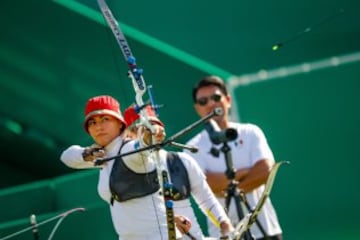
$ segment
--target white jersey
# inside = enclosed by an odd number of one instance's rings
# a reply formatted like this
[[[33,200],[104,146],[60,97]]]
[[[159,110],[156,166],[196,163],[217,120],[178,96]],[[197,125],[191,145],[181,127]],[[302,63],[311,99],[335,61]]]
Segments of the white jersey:
[[[160,194],[160,190],[152,194],[143,197],[137,198],[122,202],[114,201],[112,205],[110,203],[111,197],[111,193],[109,185],[109,180],[112,167],[114,160],[110,160],[101,169],[99,175],[98,188],[98,192],[102,199],[109,203],[112,220],[115,229],[121,240],[141,240],[146,239],[155,240],[168,239],[166,214],[163,196]],[[90,168],[94,167],[93,163],[83,161],[82,154],[84,148],[76,145],[70,147],[61,154],[61,159],[67,166],[78,169],[85,168]],[[149,161],[149,156],[145,153],[133,154],[123,157],[125,164],[131,169],[136,172],[141,173],[149,172],[155,169],[155,165],[154,161]],[[116,156],[122,143],[122,139],[118,137],[105,148],[106,157]],[[132,141],[124,145],[122,152],[127,152],[135,149],[136,142]],[[177,231],[176,235],[180,237],[181,233]]]
[[[233,141],[229,141],[228,144],[230,146],[233,165],[234,169],[248,168],[254,166],[256,162],[262,159],[268,159],[274,161],[273,154],[261,129],[255,125],[251,124],[230,123],[229,127],[237,130],[239,136]],[[197,161],[204,172],[220,172],[225,174],[226,168],[225,158],[221,148],[224,144],[215,145],[211,142],[207,132],[204,130],[191,139],[187,144],[198,147],[199,151],[196,153],[190,153]],[[267,200],[257,218],[261,225],[269,236],[280,234],[282,231],[270,199]],[[255,207],[259,200],[264,190],[264,184],[246,195],[247,200],[251,208]],[[229,209],[229,216],[235,226],[239,221],[234,202],[231,202]],[[256,223],[254,223],[251,228],[251,232],[255,238],[260,238],[264,236],[258,228]],[[218,237],[219,235],[218,231],[214,231],[214,226],[208,222],[210,237]],[[222,205],[225,206],[225,198],[218,198]],[[216,153],[220,153],[218,157],[214,156]],[[211,153],[211,149],[214,154]]]
[[[110,203],[111,195],[109,184],[109,180],[114,160],[111,160],[102,167],[99,174],[98,192],[102,199],[109,203],[111,212],[112,220],[116,231],[122,240],[132,239],[152,239],[156,240],[168,238],[165,206],[163,197],[160,193],[160,190],[150,195],[121,202],[114,201],[112,206]],[[212,192],[201,169],[193,158],[189,155],[185,153],[179,152],[178,154],[187,172],[190,184],[191,193],[197,203],[204,213],[210,212],[219,222],[229,219]],[[203,239],[203,235],[199,223],[198,223],[189,198],[182,200],[173,202],[174,214],[186,216],[193,223],[189,233],[197,239]],[[122,157],[126,165],[135,172],[142,173],[150,172],[156,168],[154,159],[153,161],[148,153],[142,153]],[[82,154],[85,148],[75,145],[65,150],[61,156],[61,160],[68,166],[77,169],[94,167],[93,163],[83,161]],[[106,157],[117,155],[122,142],[121,138],[117,138],[105,148]],[[166,159],[166,151],[160,149],[159,153],[160,165],[167,168]],[[123,146],[122,152],[134,151],[136,142],[132,141]],[[181,237],[181,233],[177,231],[176,235]]]
[[[206,178],[201,169],[195,160],[191,156],[187,154],[182,152],[177,152],[187,172],[190,184],[190,188],[191,194],[198,205],[204,214],[208,215],[209,211],[213,217],[214,215],[216,222],[220,222],[228,220],[228,218],[223,208],[214,195],[211,190],[207,183]],[[182,200],[178,201],[174,201],[174,213],[178,215],[182,215],[188,218],[191,222],[191,228],[189,232],[194,238],[199,240],[204,238],[202,231],[198,222],[189,198]],[[160,157],[164,162],[166,158],[166,151],[160,151]],[[215,230],[220,234],[220,229]],[[188,238],[185,235],[184,238]]]

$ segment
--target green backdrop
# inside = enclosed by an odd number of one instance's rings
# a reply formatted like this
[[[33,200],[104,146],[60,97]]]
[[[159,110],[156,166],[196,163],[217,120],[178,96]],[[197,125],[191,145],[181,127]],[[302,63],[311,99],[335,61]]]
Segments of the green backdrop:
[[[3,0],[0,4],[1,9],[0,20],[0,143],[2,156],[0,162],[0,238],[30,225],[29,216],[35,213],[41,222],[74,207],[85,207],[87,211],[73,213],[66,218],[56,233],[54,239],[116,239],[109,216],[108,206],[96,194],[97,171],[77,171],[66,168],[59,160],[60,152],[70,144],[90,144],[90,139],[82,129],[83,107],[88,97],[100,94],[112,94],[120,100],[123,109],[134,101],[132,86],[126,76],[127,67],[113,38],[97,9],[96,1]],[[116,16],[120,18],[129,42],[144,72],[146,82],[153,85],[157,102],[166,104],[160,114],[169,136],[198,119],[193,109],[190,89],[199,78],[206,74],[217,74],[227,79],[232,75],[243,76],[265,69],[276,69],[360,51],[359,1],[354,0],[336,1],[308,0],[293,2],[282,0],[271,2],[231,1],[227,2],[185,0],[180,2],[158,1],[108,1]],[[357,149],[359,144],[359,90],[360,63],[355,62],[346,64],[236,87],[233,96],[237,104],[238,116],[242,122],[252,122],[262,127],[277,159],[290,161],[291,165],[281,168],[271,196],[283,227],[285,239],[340,239],[351,240],[360,239],[358,215],[360,211],[357,186],[359,182]],[[285,41],[310,26],[311,30],[295,40],[291,41],[278,51],[271,51],[271,46],[278,41]],[[49,235],[55,222],[39,227],[42,238]],[[14,239],[30,239],[32,234],[28,232]],[[180,140],[185,141],[199,129]]]

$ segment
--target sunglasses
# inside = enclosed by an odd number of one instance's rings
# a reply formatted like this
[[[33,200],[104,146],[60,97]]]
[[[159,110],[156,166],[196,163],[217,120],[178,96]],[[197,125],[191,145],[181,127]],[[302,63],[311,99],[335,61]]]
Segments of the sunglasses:
[[[208,97],[202,97],[197,99],[196,102],[198,104],[201,106],[204,106],[208,104],[209,100],[213,100],[215,102],[219,102],[221,100],[222,96],[223,95],[218,94],[214,94]]]

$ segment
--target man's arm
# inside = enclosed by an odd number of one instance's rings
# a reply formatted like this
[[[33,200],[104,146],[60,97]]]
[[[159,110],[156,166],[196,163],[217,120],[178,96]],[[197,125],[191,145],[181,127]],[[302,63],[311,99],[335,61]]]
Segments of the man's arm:
[[[240,179],[238,184],[238,188],[247,193],[252,191],[260,186],[265,183],[271,171],[271,169],[274,164],[274,162],[270,160],[266,159],[262,159],[255,163],[254,167],[249,168],[247,174]]]
[[[261,159],[254,166],[250,168],[238,169],[235,174],[235,179],[238,183],[238,187],[244,191],[245,193],[250,192],[265,183],[269,175],[271,168],[273,165],[273,161],[265,159]],[[207,172],[206,175],[208,183],[215,195],[219,196],[223,196],[230,182],[225,173],[217,172]]]

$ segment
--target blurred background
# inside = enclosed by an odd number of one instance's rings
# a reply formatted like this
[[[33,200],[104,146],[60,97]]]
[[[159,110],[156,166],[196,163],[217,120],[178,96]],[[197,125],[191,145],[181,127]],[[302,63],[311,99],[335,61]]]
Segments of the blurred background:
[[[211,0],[155,1],[131,1],[107,0],[108,4],[125,34],[140,67],[144,69],[144,78],[148,86],[152,85],[156,102],[166,105],[159,111],[169,136],[199,119],[193,109],[191,94],[192,86],[202,77],[209,74],[219,75],[225,79],[233,95],[232,119],[255,123],[263,129],[278,161],[285,160],[292,163],[280,169],[271,196],[281,222],[285,239],[340,239],[351,240],[360,238],[359,202],[360,196],[356,186],[360,183],[358,150],[360,130],[359,94],[360,58],[360,2],[355,0],[306,0],[293,2],[282,0],[262,2],[229,0],[225,2]],[[87,211],[73,213],[62,223],[53,239],[116,239],[106,204],[101,201],[96,192],[97,170],[75,171],[64,166],[58,159],[62,151],[71,144],[89,145],[92,141],[82,128],[84,106],[88,98],[96,95],[109,94],[120,100],[122,110],[134,102],[134,92],[122,54],[110,30],[99,11],[96,0],[1,0],[0,5],[0,143],[2,156],[0,162],[0,238],[29,226],[29,216],[36,213],[39,222],[76,207],[84,207]],[[40,234],[44,237],[49,235],[55,223],[40,226]],[[179,140],[183,143],[200,129],[200,127]],[[31,232],[27,232],[14,239],[31,239]]]

